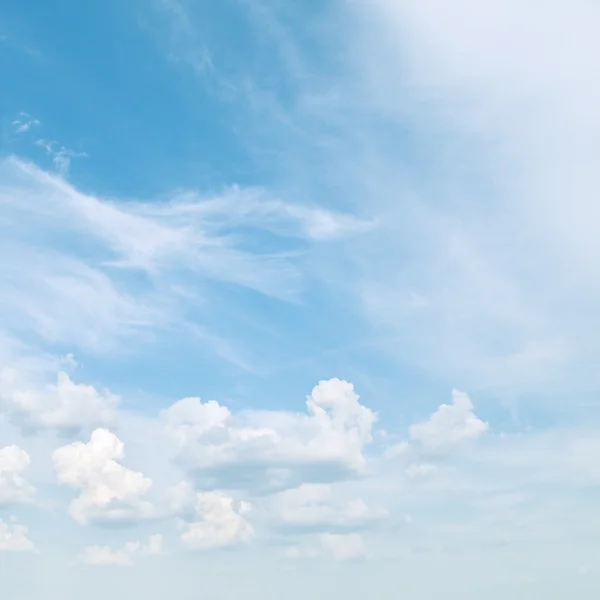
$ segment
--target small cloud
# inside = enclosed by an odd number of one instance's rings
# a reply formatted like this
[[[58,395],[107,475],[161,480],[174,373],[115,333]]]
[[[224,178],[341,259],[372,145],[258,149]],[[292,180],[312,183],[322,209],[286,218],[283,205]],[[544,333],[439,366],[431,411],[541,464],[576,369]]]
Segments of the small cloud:
[[[388,447],[385,451],[383,456],[387,459],[393,459],[397,458],[401,456],[406,456],[410,451],[410,445],[406,442],[401,442]]]
[[[20,447],[13,445],[0,448],[0,507],[26,503],[30,501],[36,490],[23,478],[22,473],[27,470],[30,464],[30,455]]]
[[[120,401],[119,397],[106,390],[98,391],[93,386],[74,383],[66,372],[59,372],[55,384],[37,385],[21,380],[20,374],[13,369],[0,369],[0,394],[4,409],[12,415],[24,429],[34,430],[43,429],[52,429],[62,433],[69,433],[85,430],[89,431],[97,427],[111,425],[114,421],[116,408]],[[68,366],[72,366],[74,360],[71,354],[64,358]]]
[[[35,141],[35,145],[39,146],[45,150],[47,154],[52,155],[52,161],[56,171],[63,176],[67,175],[70,169],[71,161],[74,158],[86,158],[89,156],[84,152],[77,152],[62,146],[59,147],[56,141],[41,139]]]
[[[51,153],[53,152],[53,148],[56,143],[57,142],[50,141],[43,139],[39,139],[35,141],[35,145],[40,147],[44,149],[47,153]]]
[[[108,546],[87,546],[79,558],[80,563],[92,566],[132,566],[136,557],[153,556],[157,556],[163,554],[163,538],[161,534],[156,534],[149,537],[147,544],[143,544],[139,542],[129,542],[119,549],[114,550]]]
[[[411,464],[405,471],[408,476],[412,479],[419,478],[424,478],[429,476],[435,473],[438,469],[436,465],[430,464]]]
[[[184,494],[191,503],[186,512],[191,512],[193,520],[189,523],[181,519],[180,526],[185,530],[181,537],[181,541],[188,550],[203,550],[227,547],[243,543],[248,543],[254,536],[254,530],[245,517],[251,510],[251,505],[245,501],[235,502],[233,498],[219,492],[209,492],[190,494],[191,490],[188,486],[180,490],[188,493]],[[182,502],[179,508],[183,508],[186,502]]]
[[[346,560],[366,557],[366,552],[362,536],[360,534],[354,533],[343,535],[326,533],[320,536],[321,543],[326,551],[329,553],[334,560]]]
[[[67,369],[73,369],[78,368],[79,364],[72,353],[68,353],[60,358],[60,365]]]
[[[76,521],[83,525],[90,523],[118,523],[134,521],[152,516],[153,506],[143,499],[152,484],[152,480],[141,473],[129,469],[121,464],[124,454],[124,444],[116,435],[105,429],[97,429],[92,434],[89,443],[76,442],[59,448],[51,455],[59,482],[81,490],[80,495],[70,503],[69,513]]]
[[[386,511],[371,508],[360,498],[349,500],[336,497],[333,485],[324,484],[305,484],[293,489],[287,490],[276,495],[274,499],[273,511],[280,523],[285,526],[300,529],[319,529],[323,530],[356,528],[374,523],[388,516]]]
[[[28,132],[31,128],[40,124],[39,120],[32,117],[26,113],[21,112],[18,119],[16,119],[11,123],[15,128],[15,133],[19,134]]]
[[[449,450],[464,443],[479,438],[488,428],[488,424],[477,417],[473,411],[474,407],[469,397],[466,393],[456,390],[452,390],[452,404],[442,404],[434,414],[426,422],[412,425],[409,431],[411,439],[418,441],[426,450],[434,452],[441,452]]]
[[[328,559],[336,561],[343,561],[364,558],[368,558],[363,539],[359,533],[339,534],[325,533],[320,535],[311,543],[289,547],[285,552],[285,556],[290,559]]]
[[[61,175],[67,175],[70,169],[71,161],[72,158],[86,158],[89,156],[84,152],[76,152],[63,147],[57,152],[56,152],[53,158],[53,163],[57,172]]]
[[[28,529],[26,526],[18,524],[15,517],[11,517],[8,524],[0,518],[0,552],[36,552],[34,544],[27,538]]]

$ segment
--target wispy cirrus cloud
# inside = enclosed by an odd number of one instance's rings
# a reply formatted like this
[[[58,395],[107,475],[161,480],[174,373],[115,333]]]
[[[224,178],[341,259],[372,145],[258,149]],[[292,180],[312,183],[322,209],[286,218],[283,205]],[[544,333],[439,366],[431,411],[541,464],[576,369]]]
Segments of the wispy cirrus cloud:
[[[244,14],[280,51],[272,77],[292,90],[293,101],[276,95],[257,71],[245,98],[247,114],[259,114],[270,144],[288,158],[281,163],[290,189],[308,190],[331,204],[342,201],[361,214],[376,214],[378,226],[374,234],[361,237],[333,260],[320,261],[328,282],[339,294],[339,301],[359,302],[381,350],[406,364],[443,377],[448,383],[517,396],[541,391],[564,394],[574,373],[583,392],[598,386],[589,360],[600,353],[595,337],[586,334],[598,318],[595,308],[600,292],[592,258],[598,252],[597,208],[592,200],[600,187],[596,166],[599,122],[595,108],[600,94],[595,57],[599,50],[594,24],[600,19],[597,8],[581,0],[570,6],[551,1],[542,17],[537,8],[499,1],[484,5],[465,0],[450,6],[436,0],[426,3],[357,2],[329,7],[337,17],[337,27],[328,22],[326,42],[318,38],[331,56],[344,55],[331,74],[321,62],[326,52],[309,51],[292,26],[293,15],[276,4],[246,4]],[[186,11],[186,19],[194,21],[194,11]],[[336,182],[333,196],[328,182]],[[302,175],[292,165],[302,165]]]
[[[181,326],[185,322],[199,326],[208,339],[216,334],[207,331],[201,309],[211,286],[232,284],[282,301],[296,301],[302,289],[302,256],[312,244],[351,235],[370,226],[349,216],[315,208],[296,206],[270,197],[266,191],[232,188],[221,195],[205,198],[194,192],[180,193],[164,201],[146,202],[108,200],[80,192],[60,176],[49,174],[32,164],[10,157],[1,164],[2,243],[3,256],[20,255],[19,264],[7,259],[0,262],[0,278],[6,290],[0,304],[9,324],[5,332],[23,339],[32,333],[48,342],[95,350],[114,348],[120,338],[151,335],[157,330]]]

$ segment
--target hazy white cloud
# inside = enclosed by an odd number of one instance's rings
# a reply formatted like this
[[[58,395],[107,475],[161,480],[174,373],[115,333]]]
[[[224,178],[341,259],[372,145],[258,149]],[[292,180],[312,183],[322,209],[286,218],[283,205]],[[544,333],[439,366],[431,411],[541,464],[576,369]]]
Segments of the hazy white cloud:
[[[432,475],[437,472],[438,468],[433,464],[423,463],[421,464],[412,464],[408,466],[405,470],[406,474],[413,479],[426,477]]]
[[[86,547],[80,557],[80,562],[92,566],[132,566],[136,557],[155,556],[163,554],[163,537],[159,534],[155,534],[150,536],[146,545],[139,542],[129,542],[119,549],[113,549],[109,546],[90,546]]]
[[[190,520],[180,520],[180,526],[183,530],[181,541],[188,550],[205,550],[230,546],[247,543],[254,537],[254,530],[251,524],[247,521],[246,516],[251,511],[251,505],[244,501],[236,502],[232,497],[220,492],[206,492],[194,493],[190,488],[178,490],[187,495],[186,500],[179,495],[177,508],[190,516]]]
[[[342,535],[327,533],[320,536],[320,540],[324,548],[331,556],[335,560],[345,560],[364,557],[366,556],[366,552],[362,536],[356,533]]]
[[[338,561],[342,561],[367,557],[367,553],[365,547],[363,538],[359,533],[341,534],[324,533],[320,535],[314,540],[300,545],[289,547],[286,551],[286,557],[293,559],[299,559],[303,558],[312,559],[326,559]]]
[[[442,404],[434,414],[426,422],[412,425],[409,431],[411,439],[420,443],[426,451],[442,452],[478,438],[488,429],[488,424],[477,417],[473,411],[474,407],[469,397],[466,393],[456,390],[452,390],[452,404]]]
[[[498,0],[482,3],[470,0],[447,3],[442,0],[347,3],[357,31],[345,41],[357,76],[353,86],[352,127],[363,151],[350,158],[363,183],[360,189],[386,227],[357,250],[369,259],[358,261],[357,285],[372,324],[390,334],[384,348],[402,360],[449,379],[458,377],[469,387],[504,388],[571,392],[574,384],[585,390],[597,388],[597,372],[591,367],[600,353],[597,337],[588,334],[598,323],[600,288],[593,258],[598,254],[600,237],[597,198],[599,189],[597,140],[599,132],[600,68],[594,58],[600,51],[597,27],[600,17],[597,4],[584,1],[545,3],[542,15],[537,4]],[[380,126],[402,136],[407,127],[416,134],[415,150],[423,158],[418,176],[400,153],[381,149]],[[371,128],[370,114],[378,114],[378,128]]]
[[[401,457],[405,457],[409,455],[411,450],[411,447],[409,443],[404,441],[390,445],[384,452],[384,458],[392,460]]]
[[[20,447],[13,445],[0,448],[0,507],[16,504],[26,503],[31,500],[36,491],[34,487],[23,478],[22,473],[27,470],[30,464],[30,455]]]
[[[61,447],[54,451],[52,458],[58,480],[62,483],[81,490],[80,495],[70,503],[69,513],[79,524],[96,523],[125,523],[149,517],[153,514],[153,506],[144,497],[152,484],[152,480],[141,473],[128,469],[120,463],[124,458],[124,444],[116,435],[105,429],[97,429],[91,435],[90,441],[86,443],[77,442]]]
[[[88,430],[98,426],[104,426],[113,424],[120,398],[106,390],[100,392],[92,386],[73,382],[67,373],[59,371],[56,384],[37,385],[24,381],[22,375],[14,369],[4,367],[0,372],[0,398],[3,403],[3,410],[11,413],[20,425],[28,429],[52,429],[65,432],[77,432],[83,429]]]
[[[363,499],[359,498],[348,500],[341,498],[332,485],[322,484],[304,484],[299,487],[291,490],[287,490],[276,495],[273,501],[274,513],[273,517],[284,526],[302,529],[323,529],[328,530],[332,528],[347,529],[362,527],[375,522],[387,516],[386,511],[373,509],[369,507]]]
[[[16,522],[16,519],[12,518],[7,523],[0,517],[0,552],[30,552],[35,551],[35,547],[32,541],[27,537],[28,531],[27,527]]]
[[[240,484],[273,487],[292,487],[302,482],[323,478],[330,480],[359,473],[365,468],[366,460],[362,449],[372,441],[372,428],[377,416],[371,410],[361,404],[352,384],[338,379],[332,379],[318,383],[306,401],[307,413],[301,414],[282,411],[245,411],[234,414],[214,401],[204,403],[198,398],[186,398],[176,403],[162,413],[162,417],[179,450],[179,460],[196,473],[219,478],[233,487]]]

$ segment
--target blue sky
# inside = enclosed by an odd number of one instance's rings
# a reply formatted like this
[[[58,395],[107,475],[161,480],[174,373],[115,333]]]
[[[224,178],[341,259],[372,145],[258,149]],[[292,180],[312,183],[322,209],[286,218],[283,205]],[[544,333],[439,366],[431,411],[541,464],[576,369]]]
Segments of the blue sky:
[[[598,369],[600,311],[598,198],[599,8],[583,0],[518,3],[512,0],[286,2],[279,0],[64,2],[4,2],[0,10],[0,435],[0,562],[3,598],[66,599],[138,595],[153,599],[304,598],[307,594],[347,598],[506,598],[595,598],[600,588],[599,551],[600,438]]]

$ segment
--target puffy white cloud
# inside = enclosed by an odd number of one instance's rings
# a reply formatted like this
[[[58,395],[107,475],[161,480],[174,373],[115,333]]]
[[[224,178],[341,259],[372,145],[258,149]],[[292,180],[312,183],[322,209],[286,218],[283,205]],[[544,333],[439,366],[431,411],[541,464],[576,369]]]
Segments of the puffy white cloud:
[[[74,383],[66,372],[58,373],[56,385],[35,386],[21,381],[19,373],[11,368],[0,369],[0,397],[6,410],[10,412],[22,426],[29,428],[50,428],[62,431],[75,431],[111,424],[115,417],[115,410],[119,402],[119,397],[107,391],[99,392],[93,386]]]
[[[63,483],[82,490],[81,494],[70,504],[69,513],[79,524],[115,522],[125,522],[151,516],[153,512],[152,504],[142,499],[152,484],[152,480],[141,473],[128,469],[120,463],[124,457],[124,444],[116,435],[106,429],[97,429],[92,433],[89,443],[76,442],[54,450],[52,457],[57,477]]]
[[[363,526],[378,520],[386,516],[386,511],[371,509],[360,497],[346,502],[337,498],[331,485],[323,484],[304,484],[297,488],[281,492],[274,497],[274,512],[279,522],[284,525],[294,527],[312,529],[328,529],[333,527],[343,529]]]
[[[180,520],[180,526],[184,531],[181,536],[181,541],[188,550],[205,550],[213,548],[219,548],[249,542],[254,536],[254,529],[244,516],[251,510],[251,505],[246,501],[235,502],[233,498],[219,492],[206,492],[194,493],[186,483],[176,488],[177,507],[193,520]]]
[[[466,393],[456,390],[452,390],[452,404],[442,404],[434,414],[426,422],[412,425],[409,431],[411,439],[420,443],[425,450],[435,452],[445,451],[463,443],[477,439],[488,429],[488,424],[477,417],[473,411],[473,405],[469,397]]]
[[[35,545],[27,538],[28,528],[15,522],[15,518],[11,518],[11,522],[7,523],[0,518],[0,551],[13,552],[35,551]]]
[[[93,566],[131,566],[136,557],[151,556],[159,555],[163,553],[163,538],[161,534],[156,534],[149,537],[147,544],[143,544],[139,541],[133,542],[129,542],[119,549],[114,550],[109,546],[89,546],[85,548],[80,558],[81,563]]]
[[[35,493],[35,488],[28,483],[21,475],[30,466],[30,455],[20,447],[13,445],[0,448],[0,506],[4,506],[28,502]]]
[[[304,481],[319,481],[339,479],[361,472],[366,462],[362,449],[372,441],[372,428],[377,416],[372,411],[361,404],[352,384],[338,379],[332,379],[316,385],[306,402],[307,414],[301,414],[282,411],[249,411],[233,413],[213,400],[205,403],[198,398],[185,398],[161,413],[166,425],[179,448],[179,459],[200,475],[217,478],[221,487],[252,484],[270,487],[293,487]]]

